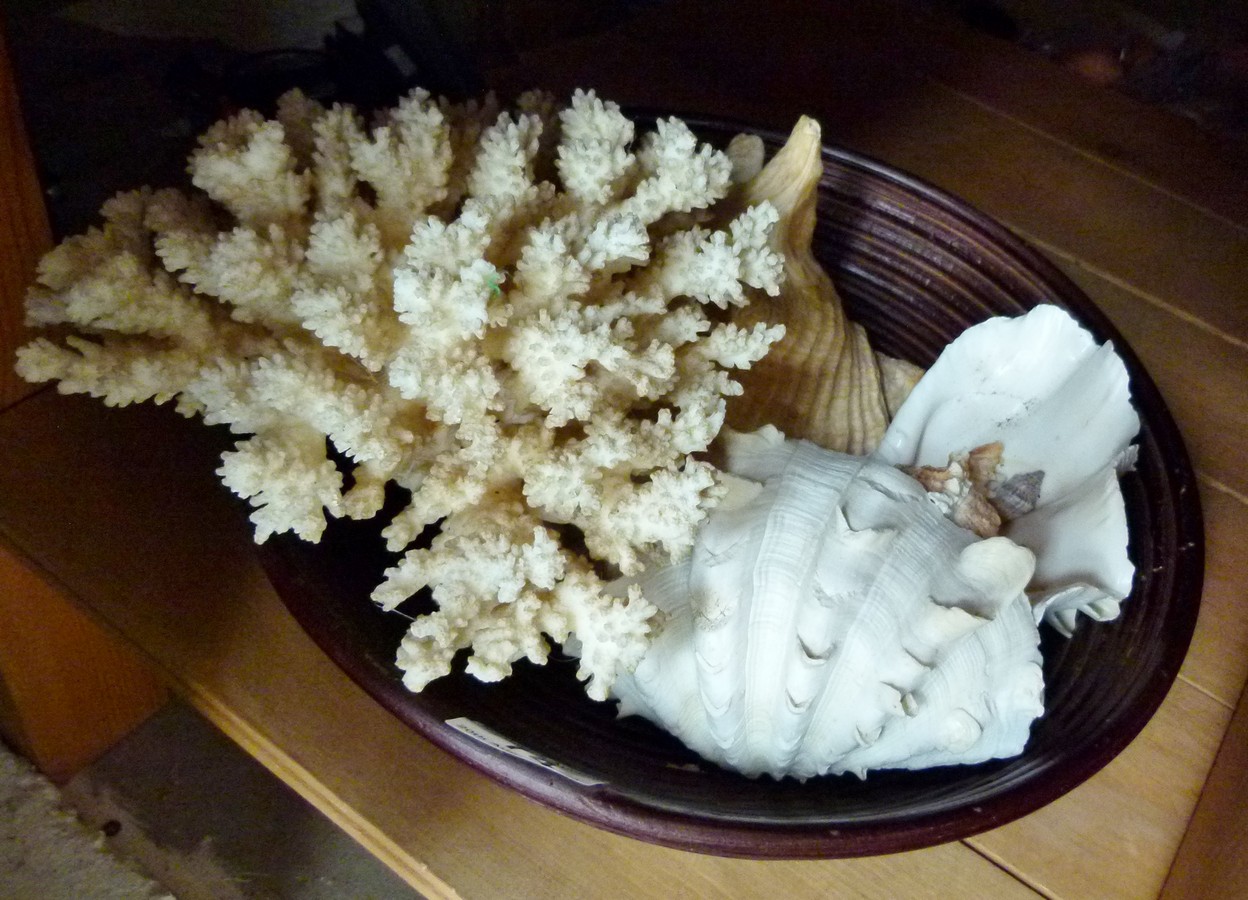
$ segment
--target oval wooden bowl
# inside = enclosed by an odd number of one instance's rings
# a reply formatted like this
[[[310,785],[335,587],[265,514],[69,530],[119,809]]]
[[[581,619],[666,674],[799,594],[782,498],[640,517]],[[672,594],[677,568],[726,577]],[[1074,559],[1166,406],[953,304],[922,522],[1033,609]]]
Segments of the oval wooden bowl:
[[[1101,625],[1085,621],[1069,641],[1043,627],[1047,703],[1023,756],[978,766],[820,778],[804,782],[746,778],[706,763],[645,720],[615,718],[614,705],[590,701],[574,678],[574,662],[556,658],[543,668],[521,663],[511,679],[490,686],[458,673],[435,682],[417,696],[403,689],[393,658],[407,621],[370,603],[369,594],[393,558],[384,551],[377,522],[334,521],[318,546],[287,537],[269,540],[260,553],[281,599],[321,648],[387,709],[429,740],[495,780],[572,817],[639,839],[700,852],[756,858],[843,857],[896,852],[966,837],[1023,816],[1065,794],[1104,766],[1134,738],[1159,706],[1181,665],[1196,621],[1203,574],[1203,534],[1196,484],[1185,448],[1161,396],[1130,348],[1088,298],[1041,255],[991,218],[913,177],[856,154],[827,147],[814,249],[842,293],[852,318],[865,325],[877,349],[925,366],[962,330],[993,315],[1017,315],[1042,302],[1067,308],[1101,340],[1112,340],[1126,362],[1142,424],[1137,469],[1123,478],[1136,580],[1119,620]],[[512,745],[499,750],[446,723],[461,718],[482,724]],[[744,126],[686,118],[705,137],[721,146]],[[759,132],[774,151],[784,136]]]

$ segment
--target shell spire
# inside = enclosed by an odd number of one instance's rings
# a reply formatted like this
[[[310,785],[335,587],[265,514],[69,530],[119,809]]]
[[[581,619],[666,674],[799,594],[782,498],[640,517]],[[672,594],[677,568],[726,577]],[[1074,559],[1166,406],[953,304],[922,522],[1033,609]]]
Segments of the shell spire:
[[[780,219],[771,236],[772,247],[785,256],[785,277],[779,296],[766,303],[741,309],[733,320],[742,327],[754,327],[758,322],[783,323],[787,332],[764,359],[740,376],[745,393],[728,405],[728,424],[745,432],[770,423],[790,437],[806,439],[829,449],[860,454],[875,449],[889,421],[880,368],[862,327],[849,321],[833,282],[812,252],[819,184],[823,174],[821,131],[817,121],[804,115],[795,125],[786,143],[759,172],[739,187],[735,201],[743,205],[769,203],[778,210]]]

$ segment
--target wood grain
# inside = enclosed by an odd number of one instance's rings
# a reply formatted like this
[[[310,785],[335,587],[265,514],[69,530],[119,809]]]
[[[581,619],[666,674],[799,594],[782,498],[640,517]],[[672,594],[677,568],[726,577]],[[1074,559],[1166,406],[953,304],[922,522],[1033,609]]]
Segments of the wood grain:
[[[1038,52],[1019,52],[1018,45],[957,26],[942,15],[915,15],[913,4],[878,2],[862,4],[826,4],[836,8],[837,32],[863,44],[876,37],[874,55],[892,59],[992,110],[1024,128],[1074,148],[1099,165],[1106,165],[1240,225],[1248,221],[1248,181],[1241,176],[1248,168],[1248,145],[1164,108],[1137,100],[1126,93],[1092,84]]]
[[[1242,344],[1248,339],[1248,230],[1233,226],[1195,205],[1163,192],[1108,165],[1090,164],[1081,152],[1014,126],[980,106],[939,98],[940,86],[933,86],[925,101],[944,110],[938,130],[924,124],[923,116],[911,109],[890,119],[888,128],[848,138],[850,143],[939,184],[1041,245],[1080,259],[1083,266],[1121,284],[1128,284],[1151,301],[1192,317]],[[960,160],[957,166],[947,166],[951,157]],[[1174,248],[1174,252],[1158,253],[1160,247]]]
[[[1248,895],[1248,693],[1240,701],[1217,756],[1216,761],[1161,895],[1162,900],[1237,900]]]
[[[0,716],[0,733],[54,782],[63,783],[162,705],[167,697],[166,689],[130,645],[121,642],[50,585],[32,567],[0,545]]]
[[[1142,734],[1111,764],[1079,788],[1021,820],[968,841],[1048,896],[1078,900],[1085,898],[1141,898],[1157,896],[1199,796],[1231,711],[1186,683],[1178,682]]]
[[[1242,550],[1248,543],[1248,506],[1241,497],[1232,496],[1221,487],[1205,482],[1201,491],[1206,527],[1207,556],[1206,587],[1196,631],[1180,676],[1229,707],[1235,702],[1236,692],[1248,676],[1248,622],[1244,614],[1244,591],[1248,581],[1248,557]]]
[[[1248,167],[1248,146],[1164,109],[1092,83],[1037,53],[965,28],[936,7],[899,0],[848,3],[835,0],[774,0],[766,4],[724,4],[708,0],[679,0],[638,19],[628,29],[529,54],[519,72],[532,76],[526,65],[534,63],[577,77],[617,76],[628,60],[684,60],[678,76],[639,64],[630,80],[684,93],[692,88],[729,102],[743,100],[788,115],[795,104],[817,104],[851,132],[867,134],[888,123],[888,111],[908,106],[921,113],[923,104],[911,96],[925,82],[940,85],[1025,131],[1074,149],[1098,167],[1107,166],[1241,225],[1248,223],[1248,184],[1241,175]],[[932,119],[916,137],[944,126]]]

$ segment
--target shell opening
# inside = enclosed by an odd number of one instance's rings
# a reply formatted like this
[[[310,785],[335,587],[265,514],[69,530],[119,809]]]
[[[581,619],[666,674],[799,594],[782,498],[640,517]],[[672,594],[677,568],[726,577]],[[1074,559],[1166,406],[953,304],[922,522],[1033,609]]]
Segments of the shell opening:
[[[820,665],[829,660],[836,646],[830,642],[824,648],[812,647],[805,637],[799,634],[797,638],[798,644],[805,660],[811,664]]]

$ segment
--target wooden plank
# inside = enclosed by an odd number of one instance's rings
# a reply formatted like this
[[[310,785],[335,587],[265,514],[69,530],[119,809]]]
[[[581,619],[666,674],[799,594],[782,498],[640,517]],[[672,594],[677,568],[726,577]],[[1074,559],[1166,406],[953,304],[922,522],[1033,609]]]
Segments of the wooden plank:
[[[1072,792],[1023,819],[967,841],[1020,876],[1049,897],[1079,900],[1089,897],[1130,900],[1157,897],[1178,848],[1231,714],[1228,708],[1184,682],[1177,682],[1156,716],[1133,743],[1101,772]]]
[[[949,131],[923,137],[916,134],[917,120],[896,122],[896,132],[861,143],[900,166],[939,181],[941,186],[988,212],[1033,241],[1081,262],[1082,266],[1112,281],[1129,285],[1148,301],[1201,322],[1244,346],[1248,341],[1248,232],[1107,166],[1091,166],[1077,151],[1011,127],[989,111],[942,100],[937,89],[930,101],[943,107],[939,118]],[[940,171],[937,159],[961,158],[957,169]]]
[[[1141,103],[1118,91],[1095,84],[1018,45],[973,32],[951,18],[946,7],[891,0],[853,3],[842,0],[774,0],[765,6],[740,4],[730,7],[712,0],[678,0],[637,19],[629,28],[588,39],[584,54],[568,46],[533,53],[525,59],[579,77],[594,77],[629,58],[649,63],[685,56],[685,65],[672,84],[668,70],[637,66],[637,78],[679,92],[700,91],[707,99],[752,102],[769,94],[772,106],[790,110],[795,99],[804,104],[818,104],[853,132],[887,126],[888,112],[900,108],[923,109],[922,81],[938,82],[1026,131],[1038,132],[1095,160],[1180,197],[1231,222],[1248,226],[1248,185],[1241,175],[1248,166],[1248,145],[1212,132],[1162,107]],[[605,70],[598,62],[604,55],[612,59]]]
[[[1248,895],[1248,691],[1239,702],[1197,807],[1161,894],[1163,900],[1238,900]]]
[[[963,103],[934,85],[928,102],[941,107],[939,132],[922,131],[930,113],[896,115],[887,129],[853,137],[851,143],[935,182],[1037,242],[1074,258],[1106,278],[1132,286],[1153,303],[1185,314],[1245,345],[1248,336],[1248,231],[1229,227],[1219,218],[1107,166],[1090,166],[1082,153],[1014,127],[985,109]],[[946,164],[951,157],[961,160],[955,168]]]
[[[1049,246],[1041,245],[1076,283],[1080,285],[1115,324],[1138,355],[1157,384],[1182,433],[1195,465],[1204,474],[1248,498],[1248,348],[1186,320],[1180,319],[1130,289],[1083,265],[1080,261]]]
[[[419,738],[367,697],[312,644],[276,599],[249,546],[246,518],[212,476],[215,449],[204,428],[157,409],[106,410],[93,401],[44,394],[0,416],[0,526],[14,544],[37,556],[57,579],[157,660],[191,702],[308,799],[421,890],[432,896],[493,897],[606,896],[826,896],[831,884],[844,897],[931,896],[933,885],[957,897],[1036,897],[1033,891],[973,850],[957,843],[908,854],[863,860],[770,862],[722,859],[655,847],[595,829],[551,812],[478,775]],[[58,509],[55,520],[40,513]]]
[[[22,298],[33,276],[35,261],[51,244],[51,234],[24,126],[4,40],[0,33],[0,410],[36,389],[16,376],[12,367],[13,353],[26,337],[23,322]]]
[[[41,575],[0,545],[0,692],[3,696],[0,732],[54,782],[63,783],[163,704],[168,696],[163,685],[133,650],[105,632],[79,608],[43,580]]]
[[[855,56],[867,55],[917,71],[1028,128],[1047,135],[1091,157],[1241,225],[1248,224],[1248,145],[1205,127],[1162,106],[1141,102],[1118,90],[1097,85],[1040,54],[969,29],[949,17],[945,10],[919,9],[912,3],[877,0],[851,5],[844,2],[822,3],[826,30],[855,40]]]
[[[1248,582],[1248,557],[1239,550],[1248,544],[1248,350],[1143,302],[1135,292],[1108,281],[1067,258],[1056,260],[1110,318],[1139,355],[1165,397],[1202,478],[1201,497],[1205,528],[1207,566],[1200,618],[1181,676],[1231,708],[1248,678],[1248,620],[1242,614],[1242,586]]]
[[[1207,562],[1204,593],[1197,628],[1180,676],[1230,707],[1248,677],[1248,618],[1244,614],[1244,587],[1248,582],[1248,556],[1242,550],[1248,543],[1248,504],[1219,486],[1205,482],[1201,490],[1206,532]]]

